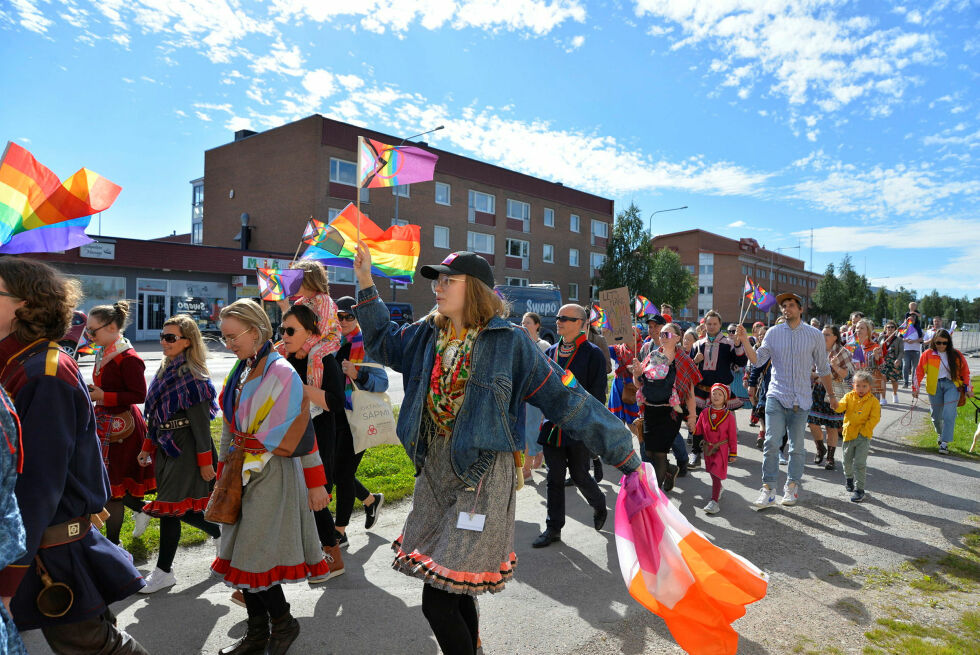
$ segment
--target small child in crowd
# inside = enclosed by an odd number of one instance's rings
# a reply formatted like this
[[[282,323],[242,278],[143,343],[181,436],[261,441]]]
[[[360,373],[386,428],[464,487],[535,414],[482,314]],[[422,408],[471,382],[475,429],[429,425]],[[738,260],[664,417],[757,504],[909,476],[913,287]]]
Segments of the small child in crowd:
[[[844,471],[847,491],[852,492],[851,502],[862,502],[865,496],[866,468],[868,454],[873,431],[881,416],[880,403],[871,391],[873,383],[873,375],[868,371],[862,370],[854,373],[853,384],[853,391],[849,392],[840,400],[836,411],[844,414],[843,432],[844,448]]]
[[[717,383],[712,385],[710,392],[710,406],[701,412],[695,428],[695,433],[704,436],[704,456],[705,470],[710,474],[712,482],[712,497],[703,510],[710,515],[720,512],[719,501],[722,489],[721,481],[727,478],[728,462],[736,456],[737,446],[737,430],[735,417],[728,407],[730,391],[725,384]]]

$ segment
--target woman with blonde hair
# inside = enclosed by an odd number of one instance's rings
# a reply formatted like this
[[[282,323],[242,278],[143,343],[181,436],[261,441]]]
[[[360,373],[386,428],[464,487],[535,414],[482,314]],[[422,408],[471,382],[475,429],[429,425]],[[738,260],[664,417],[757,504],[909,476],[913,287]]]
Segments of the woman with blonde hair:
[[[155,490],[156,486],[153,469],[139,466],[138,458],[146,431],[146,424],[138,406],[146,400],[145,363],[123,333],[130,321],[130,305],[125,299],[109,305],[100,305],[89,310],[86,331],[89,340],[97,346],[92,376],[93,384],[89,386],[90,395],[95,404],[98,434],[101,440],[109,478],[112,499],[105,507],[111,514],[106,523],[106,537],[118,545],[125,507],[129,507],[134,513],[134,537],[141,536],[151,518],[142,511],[144,495]]]
[[[485,592],[500,592],[513,574],[517,559],[513,549],[516,496],[524,432],[517,426],[522,403],[538,407],[560,429],[574,429],[575,438],[629,475],[640,466],[629,429],[578,383],[574,376],[543,355],[521,329],[504,319],[510,313],[505,302],[495,294],[493,272],[487,261],[473,252],[454,252],[437,265],[421,267],[421,276],[430,279],[437,307],[421,321],[401,327],[392,322],[372,278],[370,251],[360,242],[354,264],[361,291],[355,309],[368,355],[405,376],[405,394],[398,420],[397,434],[418,472],[411,509],[401,535],[394,543],[394,569],[423,581],[422,610],[444,653],[471,655],[476,649],[480,626],[474,597]]]
[[[236,521],[223,527],[217,556],[210,569],[228,585],[241,591],[248,615],[247,632],[241,640],[219,652],[223,655],[259,653],[283,655],[299,634],[300,626],[290,613],[281,584],[326,576],[330,571],[320,544],[313,514],[328,504],[325,475],[310,419],[310,394],[323,392],[307,389],[293,367],[272,348],[272,327],[261,305],[244,298],[225,307],[220,311],[222,343],[239,358],[225,380],[220,404],[224,418],[219,459],[219,486],[242,487],[240,512]]]
[[[217,413],[216,393],[206,364],[207,350],[196,322],[185,313],[166,319],[159,337],[163,355],[161,364],[149,387],[144,408],[148,424],[148,432],[138,459],[141,466],[153,464],[158,485],[157,498],[146,504],[142,512],[160,519],[160,548],[155,569],[147,578],[141,593],[149,594],[177,583],[172,565],[181,534],[181,521],[201,530],[213,538],[221,538],[218,525],[204,520],[203,513],[208,504],[215,474],[216,453],[210,432],[210,423]]]
[[[869,319],[859,318],[855,324],[854,331],[854,349],[853,360],[855,370],[867,370],[873,377],[872,392],[882,404],[886,404],[884,393],[885,389],[882,368],[885,357],[881,345],[875,341],[873,325]]]

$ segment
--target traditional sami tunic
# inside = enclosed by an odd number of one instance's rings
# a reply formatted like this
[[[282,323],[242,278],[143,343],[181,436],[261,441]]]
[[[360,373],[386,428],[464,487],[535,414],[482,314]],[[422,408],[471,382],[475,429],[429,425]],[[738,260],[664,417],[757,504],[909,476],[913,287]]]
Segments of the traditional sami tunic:
[[[112,498],[121,498],[127,493],[139,499],[156,488],[155,471],[153,466],[141,467],[137,461],[147,430],[143,416],[137,405],[146,401],[145,363],[132,348],[120,353],[103,365],[100,371],[93,373],[93,383],[104,391],[105,395],[99,410],[115,415],[130,410],[134,420],[134,429],[131,435],[122,441],[110,444],[107,462]]]
[[[575,340],[575,349],[568,357],[562,357],[559,352],[561,341],[548,349],[545,354],[566,371],[570,371],[583,387],[592,395],[602,403],[605,399],[607,388],[607,382],[604,357],[600,348],[587,340],[586,335],[582,334]],[[563,440],[570,438],[560,429],[553,429],[555,424],[546,420],[542,425],[539,435],[538,442],[542,445],[551,445],[559,447],[563,445]]]
[[[0,389],[0,468],[0,571],[26,553],[26,536],[15,494],[15,485],[22,462],[21,458],[22,450],[20,425],[13,407],[13,403],[4,390]],[[27,652],[11,617],[0,603],[0,652],[9,655],[21,655]],[[0,596],[7,596],[13,593],[0,588]]]
[[[27,536],[27,553],[0,572],[0,594],[7,595],[13,590],[12,613],[18,629],[24,630],[88,620],[102,614],[110,603],[123,599],[145,586],[141,576],[120,548],[112,544],[97,529],[89,529],[82,539],[40,550],[40,557],[54,580],[68,584],[74,592],[74,604],[64,616],[57,618],[46,617],[37,610],[35,599],[43,586],[33,564],[45,528],[100,512],[109,498],[109,480],[103,464],[91,398],[75,362],[52,341],[39,340],[27,345],[11,335],[0,342],[0,381],[12,396],[22,425],[24,464],[16,486],[16,493]]]

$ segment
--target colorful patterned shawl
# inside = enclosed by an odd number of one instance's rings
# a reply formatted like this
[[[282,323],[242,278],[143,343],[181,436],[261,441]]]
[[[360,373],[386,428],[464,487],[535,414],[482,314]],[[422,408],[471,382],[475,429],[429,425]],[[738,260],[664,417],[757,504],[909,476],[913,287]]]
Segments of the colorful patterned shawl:
[[[203,380],[195,377],[185,365],[187,359],[181,354],[171,360],[169,364],[159,377],[155,376],[147,391],[144,412],[148,428],[147,436],[173,458],[180,456],[181,451],[173,439],[173,431],[159,429],[159,425],[166,422],[177,413],[201,402],[208,402],[211,420],[217,415],[216,391],[210,379]]]
[[[342,338],[342,346],[350,342],[350,352],[348,356],[348,361],[355,364],[364,362],[365,358],[365,351],[363,343],[363,337],[358,326],[348,335]],[[352,403],[352,395],[354,388],[354,383],[351,378],[345,377],[345,408],[349,410],[353,410]]]

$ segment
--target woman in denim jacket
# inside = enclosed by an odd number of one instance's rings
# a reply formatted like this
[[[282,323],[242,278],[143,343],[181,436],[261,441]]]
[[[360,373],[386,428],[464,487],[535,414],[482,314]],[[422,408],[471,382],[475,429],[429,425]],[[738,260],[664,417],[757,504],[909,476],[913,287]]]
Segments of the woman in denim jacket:
[[[401,535],[394,543],[394,569],[423,580],[422,610],[444,653],[474,654],[479,630],[475,595],[500,591],[511,577],[517,560],[513,547],[518,461],[525,447],[522,426],[517,425],[522,402],[541,409],[546,417],[628,475],[641,465],[628,429],[573,378],[541,353],[524,331],[506,321],[507,306],[493,291],[493,271],[485,259],[471,252],[452,253],[439,265],[421,267],[420,275],[431,280],[438,307],[422,320],[400,327],[391,322],[372,280],[370,252],[360,243],[354,265],[361,291],[354,311],[361,327],[366,351],[372,358],[404,375],[405,394],[396,432],[417,470],[413,504]]]

